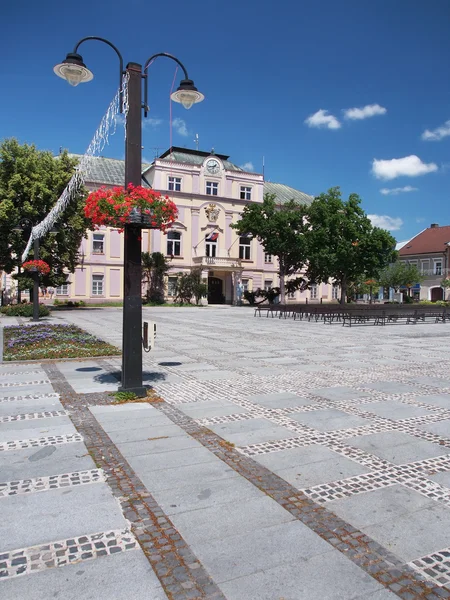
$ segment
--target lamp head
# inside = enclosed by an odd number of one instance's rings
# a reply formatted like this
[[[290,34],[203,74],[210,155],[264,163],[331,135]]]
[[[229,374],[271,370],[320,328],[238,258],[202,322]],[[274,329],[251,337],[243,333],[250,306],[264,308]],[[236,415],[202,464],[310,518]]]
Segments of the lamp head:
[[[186,109],[190,109],[194,103],[198,103],[204,100],[204,95],[198,91],[194,84],[193,80],[187,79],[183,79],[180,84],[177,90],[171,94],[171,98],[173,101],[181,103]]]
[[[68,53],[66,59],[61,63],[56,65],[53,69],[56,75],[66,80],[71,85],[75,87],[80,83],[91,81],[93,78],[93,73],[87,68],[83,62],[83,59],[81,55],[74,53]]]

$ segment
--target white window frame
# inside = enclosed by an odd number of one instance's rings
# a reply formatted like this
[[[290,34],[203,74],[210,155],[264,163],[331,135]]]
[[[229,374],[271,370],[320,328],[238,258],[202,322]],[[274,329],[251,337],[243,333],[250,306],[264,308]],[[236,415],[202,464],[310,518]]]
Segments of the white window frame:
[[[339,294],[339,286],[335,284],[333,284],[332,287],[332,299],[334,300],[338,300]]]
[[[104,296],[104,286],[105,278],[104,274],[94,274],[96,273],[92,274],[91,282],[92,288],[92,296],[95,296],[100,297]]]
[[[421,261],[421,273],[423,274],[427,273],[430,269],[430,259],[424,259],[422,260]]]
[[[443,272],[443,263],[442,259],[433,259],[433,274],[435,275],[442,276]]]
[[[267,291],[273,287],[273,280],[265,280],[264,285],[264,290],[266,290]]]
[[[264,261],[267,265],[267,263],[271,263],[273,262],[271,254],[265,253],[264,257]]]
[[[167,234],[167,245],[166,250],[167,252],[166,256],[174,256],[181,257],[181,248],[182,236],[181,232],[177,231],[169,231]],[[173,239],[168,236],[172,236],[170,235],[180,236]]]
[[[239,258],[242,260],[251,260],[251,243],[252,239],[242,236],[240,236],[239,241]]]
[[[168,176],[168,190],[171,191],[181,192],[182,182],[182,177]]]
[[[242,286],[243,290],[242,290],[244,294],[244,292],[248,291],[249,287],[249,279],[241,279]]]
[[[168,278],[167,289],[167,293],[168,297],[174,297],[175,295],[175,288],[177,281],[178,278],[175,276],[169,276]]]
[[[92,254],[94,254],[99,255],[97,254],[104,255],[105,253],[105,234],[103,233],[93,233],[92,244]],[[101,244],[101,250],[95,248],[96,243],[97,244]]]
[[[55,288],[55,295],[58,296],[68,296],[69,294],[69,283],[65,283]]]
[[[240,199],[245,200],[251,200],[252,188],[249,186],[240,186]]]
[[[314,284],[310,286],[310,299],[317,299],[318,295],[318,288],[317,284]]]
[[[219,184],[218,182],[210,181],[206,181],[206,195],[217,196],[218,196],[218,188]]]
[[[217,256],[217,240],[206,240],[205,243],[205,256],[208,257],[213,258]]]

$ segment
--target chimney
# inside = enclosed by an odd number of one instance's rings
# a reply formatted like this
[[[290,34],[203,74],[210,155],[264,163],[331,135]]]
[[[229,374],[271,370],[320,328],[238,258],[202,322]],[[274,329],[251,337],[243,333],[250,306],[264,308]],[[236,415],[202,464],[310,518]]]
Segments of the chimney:
[[[437,223],[432,223],[430,226],[430,228],[438,228],[439,226],[439,224]]]

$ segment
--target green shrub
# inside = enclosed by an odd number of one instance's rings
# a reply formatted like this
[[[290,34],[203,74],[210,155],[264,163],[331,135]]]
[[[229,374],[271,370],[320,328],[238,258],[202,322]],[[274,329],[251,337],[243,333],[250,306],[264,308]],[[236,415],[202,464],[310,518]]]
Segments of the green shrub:
[[[32,317],[33,315],[33,304],[28,303],[26,304],[21,304],[9,305],[1,307],[1,313],[7,316]],[[49,316],[50,312],[47,306],[43,304],[39,304],[39,317]]]
[[[450,306],[450,303],[446,301],[440,300],[432,302],[432,301],[427,300],[423,300],[418,304],[423,305],[442,306],[446,306],[446,307]]]
[[[55,299],[53,303],[55,305],[53,306],[57,306],[61,304],[63,303],[60,300],[56,299]]]

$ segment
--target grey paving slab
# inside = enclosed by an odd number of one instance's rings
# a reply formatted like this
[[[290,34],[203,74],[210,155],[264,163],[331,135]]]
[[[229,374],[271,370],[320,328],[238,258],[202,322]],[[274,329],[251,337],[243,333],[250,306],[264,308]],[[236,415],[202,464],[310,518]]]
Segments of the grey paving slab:
[[[207,370],[205,371],[193,372],[192,375],[196,378],[203,381],[218,380],[222,380],[236,379],[237,375],[235,372],[227,370]]]
[[[116,444],[127,442],[132,442],[150,440],[158,440],[181,436],[186,436],[185,432],[175,424],[165,425],[160,425],[154,426],[153,424],[137,428],[128,428],[122,429],[114,427],[111,432],[111,428],[108,433],[112,441]],[[138,425],[138,422],[132,421]]]
[[[258,376],[262,376],[266,377],[271,376],[275,376],[280,374],[283,372],[281,368],[269,367],[264,367],[260,366],[254,367],[250,366],[246,366],[245,371],[250,374]]]
[[[304,525],[298,521],[291,521],[222,539],[208,541],[196,547],[196,553],[215,581],[219,584],[229,580],[247,576],[253,573],[270,569],[283,564],[304,561],[313,556],[330,552],[330,545]]]
[[[157,436],[160,438],[158,439],[146,439],[138,441],[126,442],[115,442],[120,451],[127,457],[136,456],[147,454],[165,452],[196,447],[201,447],[201,444],[192,438],[184,436],[180,436],[169,438]]]
[[[427,475],[427,478],[445,487],[450,488],[450,471],[445,471],[447,472],[442,472],[433,474],[431,475]]]
[[[416,383],[433,386],[441,388],[450,388],[450,379],[443,378],[424,375],[419,375],[411,378],[410,380],[412,383]]]
[[[369,594],[384,590],[383,586],[377,582],[344,556],[336,551],[332,551],[326,554],[321,554],[305,560],[294,562],[221,583],[220,587],[228,600],[307,600],[358,600],[362,598],[370,598]]]
[[[310,391],[312,394],[331,400],[339,400],[337,401],[359,398],[363,398],[371,395],[367,392],[364,392],[350,387],[344,386],[334,386],[336,387],[316,388]]]
[[[218,417],[234,414],[242,414],[248,412],[246,408],[241,407],[231,402],[214,400],[210,401],[197,403],[189,403],[180,405],[179,408],[181,411],[195,419]]]
[[[209,427],[219,435],[230,442],[238,446],[242,446],[269,441],[274,440],[284,439],[297,437],[299,435],[281,426],[272,424],[264,419],[249,419],[249,420],[233,422],[231,423],[210,425]]]
[[[51,417],[35,419],[29,419],[13,421],[4,423],[0,423],[0,440],[3,439],[7,432],[11,434],[15,432],[19,437],[22,435],[22,431],[29,430],[37,430],[38,432],[45,431],[50,427],[73,426],[69,416],[61,416],[59,417]],[[35,437],[34,433],[32,437]]]
[[[144,554],[139,548],[131,551],[115,554],[54,569],[50,569],[24,577],[2,580],[1,589],[4,598],[10,600],[24,600],[28,598],[35,600],[47,600],[51,598],[73,600],[91,600],[95,598],[99,600],[136,600],[141,597],[150,600],[166,600],[167,596],[160,585]]]
[[[38,544],[85,534],[123,528],[127,525],[117,502],[112,496],[109,488],[105,482],[97,484],[53,490],[33,494],[12,496],[1,499],[2,518],[0,524],[0,545],[2,551],[32,546]]]
[[[214,454],[203,446],[199,448],[198,447],[170,451],[156,454],[135,456],[128,458],[129,463],[138,474],[145,473],[149,473],[153,471],[166,470],[205,463],[218,461]],[[192,479],[188,482],[184,480],[181,484],[192,483]]]
[[[335,409],[328,409],[324,410],[303,413],[299,413],[291,415],[291,418],[303,424],[321,431],[327,431],[357,427],[371,424],[371,420],[357,416],[345,413]]]
[[[183,364],[173,367],[178,371],[184,372],[199,371],[213,370],[217,368],[213,365],[204,362],[198,363],[192,362],[194,363]]]
[[[151,414],[151,416],[129,418],[127,416],[132,414],[136,415],[136,413],[120,413],[114,416],[112,415],[99,415],[99,420],[104,430],[108,433],[119,431],[123,432],[127,430],[146,429],[151,430],[162,427],[173,427],[173,423],[168,418],[163,415],[155,415]],[[122,415],[127,415],[123,418]]]
[[[401,464],[442,455],[443,451],[442,446],[424,440],[420,440],[407,434],[399,432],[385,432],[347,439],[345,443],[367,451],[396,464]]]
[[[368,403],[361,405],[361,409],[375,414],[382,417],[394,420],[402,419],[430,414],[426,408],[403,404],[397,401],[384,401],[380,402]]]
[[[436,434],[445,438],[450,438],[450,419],[449,419],[438,422],[424,425],[421,425],[421,429],[424,429],[428,431]]]
[[[291,448],[266,454],[253,456],[253,459],[261,464],[271,470],[278,470],[321,462],[335,459],[338,455],[326,446],[318,445],[305,446],[307,447]]]
[[[60,435],[74,434],[77,431],[71,423],[53,426],[50,423],[59,419],[66,419],[62,416],[61,418],[45,419],[36,420],[36,427],[30,427],[32,421],[28,421],[29,428],[18,429],[6,428],[0,432],[0,442],[5,442],[19,440],[23,440]]]
[[[249,500],[244,503],[230,503],[217,505],[193,511],[172,515],[172,519],[175,526],[188,543],[192,546],[194,551],[203,543],[216,539],[224,539],[234,535],[238,532],[243,533],[252,531],[258,528],[266,527],[294,520],[293,516],[286,511],[273,500],[260,492],[260,497]],[[207,522],[209,527],[204,527]]]
[[[282,408],[300,406],[304,406],[314,404],[314,401],[291,393],[280,392],[276,393],[257,395],[248,397],[248,400],[268,408]]]
[[[96,467],[92,459],[88,453],[83,443],[73,443],[55,445],[38,448],[29,448],[4,452],[0,458],[0,478],[2,482],[49,476],[89,469],[95,469]]]
[[[0,387],[0,402],[3,397],[19,396],[23,396],[35,394],[41,394],[54,393],[54,390],[51,384],[32,384],[25,386],[16,386]]]
[[[20,414],[40,412],[56,410],[63,410],[63,407],[58,398],[52,397],[50,398],[43,398],[32,400],[22,400],[0,403],[0,416],[11,416]]]
[[[450,409],[450,394],[438,394],[440,395],[435,395],[419,396],[415,398],[415,400],[428,404],[431,406],[438,406],[446,409]]]
[[[143,411],[156,416],[162,414],[148,403],[132,403],[128,403],[113,405],[106,405],[92,406],[88,409],[95,415],[102,415],[102,418],[108,416],[113,416],[124,413],[124,417],[128,413],[132,414],[132,416],[136,416],[135,411],[139,414]]]
[[[372,383],[363,383],[361,384],[363,387],[370,388],[374,390],[392,394],[419,393],[420,393],[420,388],[414,385],[401,383],[393,381],[379,381]]]
[[[324,461],[285,468],[272,467],[274,472],[298,489],[305,489],[313,486],[367,473],[368,469],[366,466],[362,466],[342,456],[335,455],[335,457]]]

